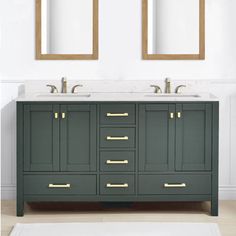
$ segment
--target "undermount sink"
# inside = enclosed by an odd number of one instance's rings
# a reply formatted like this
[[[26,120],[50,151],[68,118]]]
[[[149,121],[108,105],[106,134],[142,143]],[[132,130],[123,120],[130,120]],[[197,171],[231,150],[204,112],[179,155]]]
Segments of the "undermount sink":
[[[60,93],[62,94],[58,94],[54,93],[56,94],[40,94],[36,96],[39,97],[65,97],[63,98],[72,97],[89,97],[92,95],[90,94],[64,94]]]
[[[146,94],[145,97],[171,97],[176,98],[174,97],[179,98],[177,97],[186,98],[197,98],[201,96],[197,94]]]

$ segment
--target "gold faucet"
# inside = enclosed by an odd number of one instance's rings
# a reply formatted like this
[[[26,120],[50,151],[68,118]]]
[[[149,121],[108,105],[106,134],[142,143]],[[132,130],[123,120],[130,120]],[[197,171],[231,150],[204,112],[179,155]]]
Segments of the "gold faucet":
[[[166,86],[165,89],[165,93],[171,93],[171,82],[170,78],[166,78],[165,81]]]
[[[67,81],[66,77],[62,77],[62,88],[61,92],[63,93],[67,93]]]

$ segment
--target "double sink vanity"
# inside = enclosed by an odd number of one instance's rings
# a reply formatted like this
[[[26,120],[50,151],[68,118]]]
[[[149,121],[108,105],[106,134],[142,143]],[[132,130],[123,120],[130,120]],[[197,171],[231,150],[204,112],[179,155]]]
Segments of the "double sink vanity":
[[[66,202],[74,201],[83,202],[138,202],[187,201],[211,201],[211,215],[218,216],[218,101],[216,97],[210,94],[202,93],[181,93],[181,88],[175,93],[171,93],[170,81],[166,80],[166,90],[164,94],[156,85],[155,92],[144,93],[140,92],[121,93],[81,92],[78,87],[74,88],[73,93],[66,93],[67,82],[64,78],[62,85],[62,93],[56,93],[54,88],[50,93],[44,92],[18,98],[17,103],[17,215],[21,217],[24,213],[24,202],[31,202],[51,201]]]

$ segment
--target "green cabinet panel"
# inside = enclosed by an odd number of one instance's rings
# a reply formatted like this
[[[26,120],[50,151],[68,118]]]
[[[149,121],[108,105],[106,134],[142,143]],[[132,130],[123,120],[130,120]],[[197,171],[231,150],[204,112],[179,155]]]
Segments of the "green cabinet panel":
[[[61,129],[60,138],[60,155],[61,171],[96,171],[96,142],[97,138],[96,127],[96,105],[61,105],[61,114],[65,114],[63,119],[61,119],[60,124]]]
[[[135,152],[133,151],[124,151],[117,150],[113,151],[101,151],[100,154],[100,169],[101,171],[116,172],[121,172],[134,171],[135,169]]]
[[[56,105],[25,105],[24,108],[24,171],[55,171],[59,170],[59,120],[54,118],[54,113],[58,113],[60,107]]]
[[[134,194],[135,192],[135,179],[134,175],[114,175],[110,174],[112,175],[100,175],[100,194],[103,195],[125,195]]]
[[[174,134],[175,120],[171,116],[175,111],[175,105],[163,104],[148,104],[144,105],[140,105],[139,108],[139,171],[161,171],[174,170],[174,146],[175,138]]]
[[[192,104],[177,104],[176,109],[176,113],[180,112],[180,117],[176,119],[176,170],[181,171],[198,171],[211,170],[211,166],[212,134],[212,104]]]
[[[211,194],[211,174],[189,174],[181,175],[177,174],[171,175],[140,175],[139,178],[139,194],[167,194],[165,195],[172,194]]]
[[[135,105],[133,104],[101,104],[100,109],[100,123],[105,125],[109,124],[110,125],[129,124],[135,124]]]
[[[100,131],[100,147],[103,148],[134,148],[135,146],[135,128],[119,128],[115,127],[113,128],[101,128]]]
[[[24,194],[27,195],[57,195],[61,194],[66,195],[70,195],[74,194],[85,195],[96,194],[96,175],[62,175],[64,174],[56,175],[50,175],[24,175]]]

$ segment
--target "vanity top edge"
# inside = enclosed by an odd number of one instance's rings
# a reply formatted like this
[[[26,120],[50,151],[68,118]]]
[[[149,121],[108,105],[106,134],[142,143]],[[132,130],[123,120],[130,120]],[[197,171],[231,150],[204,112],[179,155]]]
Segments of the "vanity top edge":
[[[34,94],[26,96],[20,96],[14,101],[21,102],[189,102],[200,102],[219,101],[219,99],[214,95],[210,93],[197,93],[192,95],[190,94],[181,94],[177,95],[171,94],[165,94],[141,93],[87,93],[85,94],[81,93],[73,96],[71,94],[57,95],[46,94],[44,95]]]

